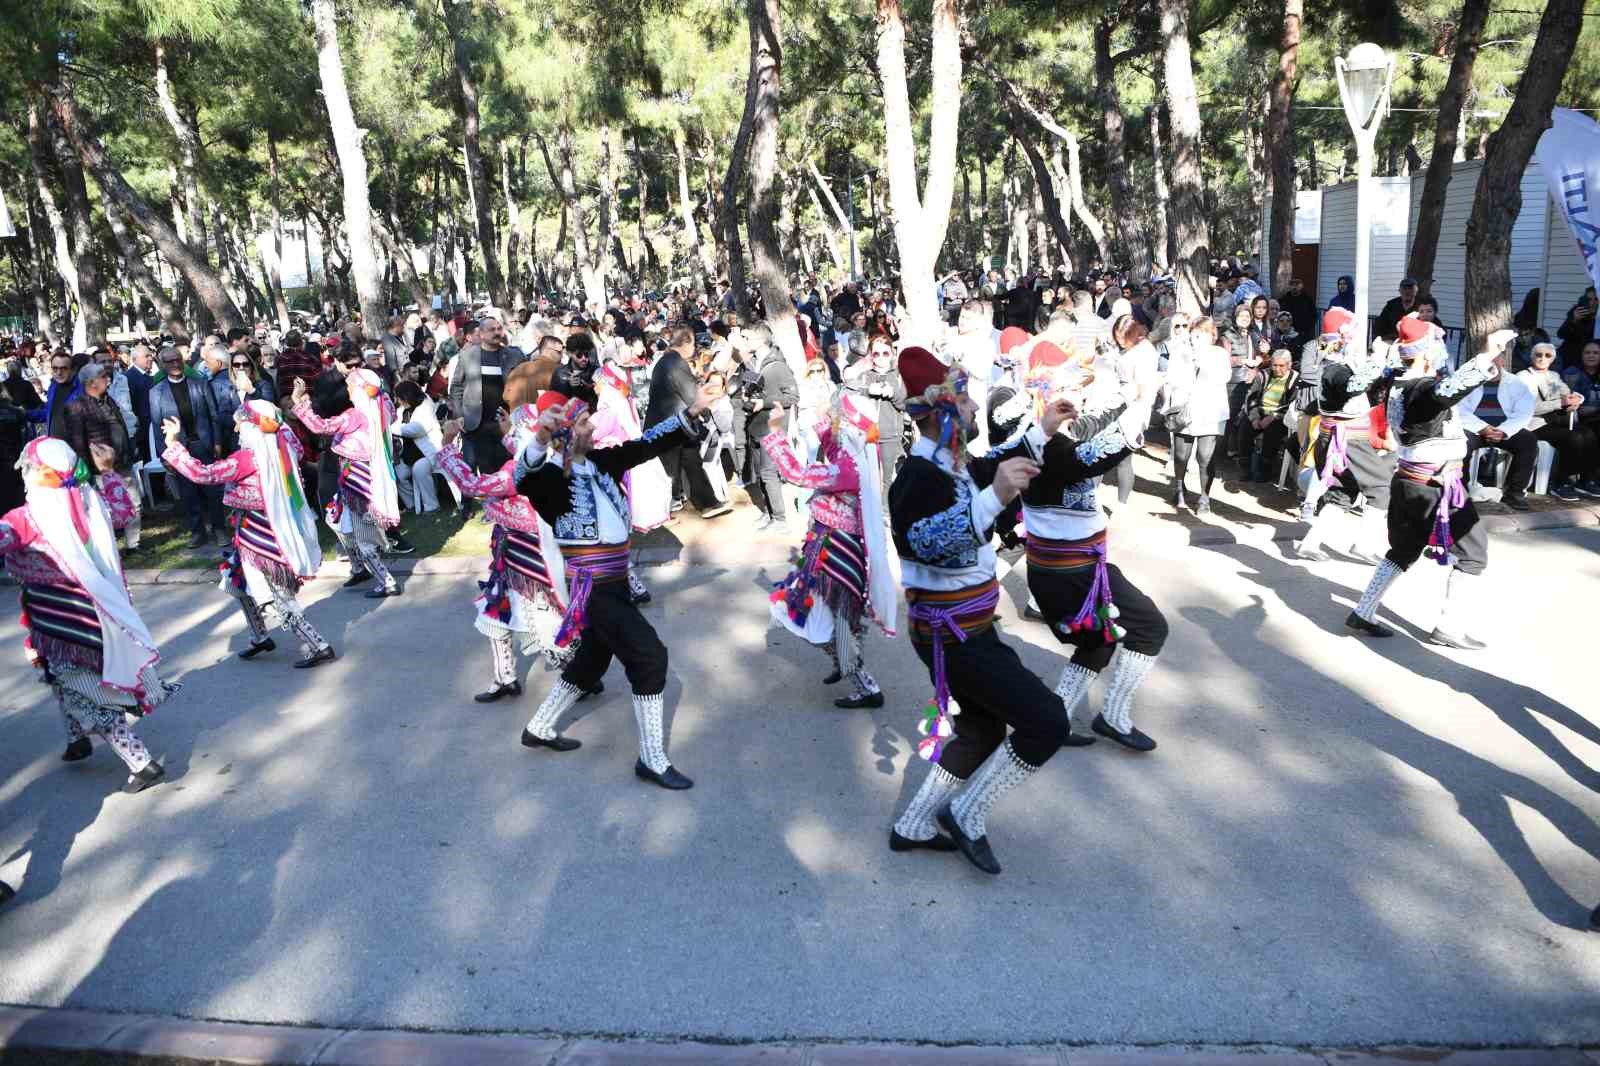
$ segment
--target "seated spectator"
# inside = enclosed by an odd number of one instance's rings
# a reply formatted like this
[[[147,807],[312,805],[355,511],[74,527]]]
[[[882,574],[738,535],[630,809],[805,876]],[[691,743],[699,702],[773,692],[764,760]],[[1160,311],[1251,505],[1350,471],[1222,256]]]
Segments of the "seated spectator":
[[[1531,366],[1516,375],[1534,392],[1535,402],[1534,416],[1530,425],[1538,440],[1549,443],[1557,452],[1557,466],[1550,493],[1560,499],[1574,502],[1582,495],[1600,496],[1600,443],[1597,439],[1597,424],[1579,425],[1576,411],[1582,404],[1583,398],[1572,391],[1552,368],[1556,355],[1555,347],[1547,342],[1534,345],[1531,352]]]
[[[1246,452],[1250,481],[1264,481],[1272,477],[1289,436],[1289,429],[1284,419],[1291,412],[1298,383],[1298,374],[1293,368],[1293,359],[1289,350],[1280,348],[1272,353],[1268,373],[1258,374],[1249,387],[1246,403]]]
[[[436,470],[433,462],[442,442],[442,432],[436,416],[435,401],[428,398],[419,385],[412,381],[401,381],[395,386],[396,417],[390,432],[397,438],[394,464],[399,495],[403,504],[419,515],[440,509],[434,477]],[[459,506],[463,502],[459,490],[448,477],[446,481]]]
[[[1534,366],[1533,352],[1537,345],[1550,345],[1551,339],[1546,331],[1531,323],[1519,324],[1510,359],[1510,364],[1513,372],[1521,374]],[[1564,370],[1551,344],[1551,352],[1554,365],[1542,368],[1558,375]]]
[[[1563,380],[1569,389],[1580,398],[1580,403],[1573,411],[1571,420],[1574,426],[1585,428],[1600,438],[1600,340],[1589,340],[1582,349],[1577,365],[1568,367],[1563,374]],[[1580,482],[1579,491],[1588,494]]]
[[[1504,371],[1514,331],[1502,330],[1489,335],[1490,350],[1498,352],[1494,364],[1500,371],[1499,376],[1470,393],[1457,408],[1458,418],[1467,434],[1469,454],[1481,448],[1496,448],[1508,452],[1511,457],[1510,469],[1502,487],[1502,501],[1512,510],[1525,511],[1531,508],[1525,497],[1537,458],[1537,440],[1530,426],[1534,414],[1535,398],[1527,383]]]

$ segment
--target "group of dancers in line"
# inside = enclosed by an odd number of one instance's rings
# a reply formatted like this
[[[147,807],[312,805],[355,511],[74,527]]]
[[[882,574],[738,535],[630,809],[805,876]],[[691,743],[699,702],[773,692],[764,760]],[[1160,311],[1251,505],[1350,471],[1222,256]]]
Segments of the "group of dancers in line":
[[[891,849],[958,852],[981,871],[1001,872],[986,832],[990,809],[1061,749],[1105,740],[1140,754],[1158,745],[1134,724],[1133,705],[1167,638],[1168,624],[1153,600],[1107,556],[1107,517],[1095,498],[1098,481],[1140,445],[1149,413],[1094,356],[1010,329],[1000,340],[1023,416],[1011,438],[983,456],[967,450],[980,414],[963,371],[912,345],[897,357],[918,437],[889,489],[885,521],[874,402],[842,391],[814,432],[815,456],[795,454],[784,409],[772,407],[763,448],[787,480],[810,492],[810,524],[795,567],[769,594],[772,621],[830,656],[829,683],[851,680],[851,706],[881,706],[884,697],[864,661],[869,626],[894,637],[903,589],[912,646],[929,671],[934,692],[917,725],[919,753],[931,766],[888,833]],[[523,746],[560,753],[581,747],[559,724],[578,701],[597,693],[614,656],[627,674],[638,737],[637,777],[674,791],[693,785],[669,760],[662,715],[669,652],[639,608],[640,590],[629,578],[635,505],[651,496],[649,522],[665,519],[665,482],[657,458],[703,438],[716,392],[706,385],[684,412],[641,431],[621,370],[601,368],[597,410],[551,390],[501,416],[508,459],[499,470],[474,472],[460,451],[461,424],[446,422],[437,466],[466,494],[482,499],[492,529],[490,571],[475,595],[475,626],[492,645],[493,680],[481,703],[521,695],[517,651],[548,654],[560,673],[521,732]],[[1476,645],[1460,626],[1467,582],[1486,565],[1486,534],[1461,486],[1466,444],[1452,407],[1497,372],[1493,347],[1448,375],[1440,330],[1411,316],[1391,350],[1352,351],[1350,315],[1335,308],[1322,321],[1322,414],[1304,554],[1313,554],[1329,535],[1330,511],[1387,510],[1388,550],[1346,624],[1355,635],[1390,636],[1375,616],[1385,590],[1426,551],[1454,566],[1437,639],[1462,648]],[[21,455],[27,502],[0,519],[0,554],[20,585],[27,653],[57,697],[69,739],[63,760],[88,758],[97,735],[127,764],[126,792],[141,792],[165,775],[130,725],[178,690],[159,675],[157,645],[130,599],[115,541],[133,506],[107,452],[80,458],[63,440],[39,438]],[[295,598],[321,564],[316,512],[299,477],[300,445],[273,404],[252,400],[237,411],[239,450],[209,465],[189,457],[171,420],[162,462],[193,482],[225,485],[235,534],[222,563],[222,589],[238,600],[251,636],[244,660],[274,651],[273,628],[286,629],[301,645],[297,668],[315,668],[336,656]],[[341,464],[337,496],[324,514],[352,561],[378,577],[368,596],[388,597],[400,591],[378,557],[399,517],[390,436],[393,410],[376,374],[357,369],[346,377],[351,406],[335,418],[318,417],[299,384],[292,398],[294,417],[329,437]],[[1071,655],[1053,689],[1029,670],[997,630],[997,527],[1021,530],[1028,588],[1046,624]],[[1093,679],[1109,670],[1100,710],[1081,732],[1074,721]],[[1130,316],[1113,327],[1129,343],[1138,343],[1144,326]],[[1386,455],[1396,462],[1380,486]]]

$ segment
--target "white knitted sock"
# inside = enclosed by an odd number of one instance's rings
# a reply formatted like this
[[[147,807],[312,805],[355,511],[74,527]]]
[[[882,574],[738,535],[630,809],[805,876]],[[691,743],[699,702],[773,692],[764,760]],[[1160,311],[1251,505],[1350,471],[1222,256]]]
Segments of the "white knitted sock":
[[[633,705],[639,734],[640,760],[651,770],[658,774],[664,773],[671,765],[665,750],[663,714],[664,710],[663,694],[633,695]]]
[[[527,731],[540,739],[551,740],[557,735],[555,724],[561,715],[574,706],[581,694],[580,689],[559,678],[526,726]]]
[[[1155,656],[1146,655],[1123,648],[1116,653],[1112,674],[1109,680],[1101,713],[1106,723],[1119,733],[1128,734],[1133,728],[1131,709],[1135,693],[1154,666]]]
[[[1373,574],[1354,612],[1359,617],[1368,622],[1374,621],[1377,611],[1386,592],[1399,575],[1403,572],[1399,566],[1386,557],[1374,570]]]
[[[910,840],[923,841],[931,840],[938,832],[934,817],[960,786],[962,781],[936,763],[930,765],[930,770],[923,783],[894,825],[894,830],[901,836]]]
[[[1069,662],[1064,668],[1055,690],[1056,695],[1061,698],[1069,723],[1078,705],[1083,698],[1094,676],[1094,672],[1076,663]]]
[[[489,638],[493,662],[493,678],[496,685],[509,685],[517,681],[516,657],[512,639],[509,634],[501,634]]]
[[[1018,785],[1038,769],[1020,759],[1016,754],[1009,738],[968,779],[967,786],[951,803],[951,812],[957,824],[968,838],[977,839],[986,835],[986,816],[993,804],[1003,795]]]

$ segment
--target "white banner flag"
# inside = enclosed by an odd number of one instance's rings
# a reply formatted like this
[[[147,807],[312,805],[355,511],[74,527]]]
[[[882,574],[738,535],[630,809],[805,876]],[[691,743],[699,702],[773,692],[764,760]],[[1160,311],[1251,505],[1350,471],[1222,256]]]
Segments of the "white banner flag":
[[[3,189],[0,189],[0,238],[8,238],[16,236],[16,231],[13,225],[6,202]]]
[[[1554,108],[1552,114],[1552,127],[1543,134],[1535,150],[1536,158],[1544,169],[1553,197],[1560,208],[1582,258],[1591,282],[1600,288],[1600,256],[1596,253],[1600,242],[1600,124],[1586,115],[1565,108]],[[1600,336],[1600,317],[1596,318],[1596,336]]]

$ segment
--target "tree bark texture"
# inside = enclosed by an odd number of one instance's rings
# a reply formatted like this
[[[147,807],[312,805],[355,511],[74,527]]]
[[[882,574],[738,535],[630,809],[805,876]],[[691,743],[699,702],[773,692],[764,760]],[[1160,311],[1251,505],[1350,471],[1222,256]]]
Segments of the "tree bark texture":
[[[51,239],[51,248],[55,271],[70,301],[76,302],[78,298],[78,278],[71,240],[65,219],[53,193],[53,185],[59,181],[51,137],[37,106],[31,106],[29,112],[29,138],[30,160],[34,176],[34,191]],[[81,321],[75,323],[69,306],[65,318],[70,334],[77,334]],[[42,254],[44,230],[35,228],[34,232]],[[70,338],[77,349],[81,350],[85,337],[75,335]]]
[[[109,226],[129,277],[137,289],[154,306],[166,329],[181,343],[189,341],[189,331],[170,296],[149,268],[135,236],[129,229],[126,218],[115,200],[107,196],[102,202]]]
[[[1425,284],[1431,283],[1437,253],[1445,201],[1455,162],[1459,157],[1462,145],[1462,119],[1476,61],[1490,8],[1489,0],[1464,0],[1456,26],[1455,49],[1446,83],[1439,98],[1433,150],[1426,169],[1406,272]]]
[[[953,194],[962,76],[958,0],[933,0],[929,145],[926,181],[919,193],[910,103],[906,80],[905,27],[900,0],[876,0],[876,69],[883,93],[889,197],[900,261],[907,325],[903,339],[912,343],[931,343],[943,325],[935,287],[936,264],[944,241]]]
[[[94,177],[104,196],[116,201],[138,227],[150,237],[162,254],[183,273],[215,320],[217,327],[224,329],[243,325],[242,317],[218,274],[187,245],[180,241],[171,225],[131,188],[117,167],[108,159],[104,146],[84,125],[77,100],[64,83],[58,83],[50,89],[53,116],[86,169]]]
[[[180,150],[178,172],[181,184],[186,232],[182,235],[201,259],[208,259],[206,229],[198,176],[201,150],[197,131],[180,108],[172,92],[165,45],[158,41],[155,47],[155,81],[158,104]]]
[[[1029,136],[1029,129],[1019,108],[1013,107],[1007,110],[1010,129],[1027,158],[1035,178],[1036,207],[1042,209],[1043,222],[1047,224],[1056,242],[1065,253],[1070,254],[1071,242],[1070,228],[1062,214],[1059,200],[1047,162]],[[1047,269],[1050,259],[1047,245],[1041,241],[1040,267]]]
[[[1202,313],[1209,305],[1209,233],[1204,204],[1204,189],[1200,152],[1202,130],[1189,38],[1190,0],[1157,0],[1160,17],[1160,31],[1164,41],[1163,70],[1171,131],[1172,159],[1170,215],[1176,247],[1175,266],[1179,309],[1191,315]]]
[[[76,287],[78,314],[74,329],[75,350],[86,350],[88,346],[105,342],[106,324],[101,276],[92,224],[91,207],[82,163],[55,121],[48,121],[49,142],[61,180],[63,218],[70,244],[72,261],[76,270]]]
[[[1142,215],[1130,180],[1125,149],[1125,118],[1115,78],[1115,69],[1110,49],[1112,34],[1116,27],[1114,16],[1106,14],[1097,21],[1093,35],[1093,43],[1097,101],[1100,107],[1105,131],[1105,175],[1112,202],[1112,214],[1122,252],[1135,271],[1142,274],[1147,271],[1151,259],[1149,239],[1139,221]]]
[[[473,200],[477,243],[484,267],[485,281],[492,303],[498,307],[504,305],[506,293],[499,260],[492,208],[492,198],[486,175],[481,145],[478,89],[472,64],[471,43],[467,37],[465,21],[470,15],[467,5],[460,0],[445,0],[445,21],[450,35],[458,89],[456,103],[462,126],[467,177]]]
[[[1469,353],[1482,352],[1490,332],[1509,327],[1512,313],[1510,265],[1511,233],[1521,207],[1520,181],[1540,137],[1550,124],[1550,115],[1582,29],[1584,0],[1547,0],[1535,41],[1513,102],[1501,125],[1489,139],[1466,230],[1467,246],[1465,292]]]
[[[748,228],[754,273],[764,306],[766,322],[797,381],[803,377],[805,357],[796,321],[796,313],[782,258],[777,229],[779,209],[778,175],[779,99],[782,61],[779,0],[747,0],[746,7],[752,46],[752,75],[755,85],[755,103],[750,143]]]
[[[589,245],[583,206],[577,194],[572,163],[571,129],[565,123],[557,131],[557,153],[560,158],[560,168],[556,167],[543,137],[536,138],[552,183],[560,192],[565,209],[563,230],[572,238],[575,261],[587,304],[596,315],[605,308],[606,296],[603,270],[596,263]]]
[[[716,264],[714,251],[704,243],[694,217],[694,205],[690,197],[687,155],[686,136],[681,123],[673,123],[673,140],[677,164],[678,205],[686,253],[689,259],[695,288],[701,291],[706,291],[706,278],[715,273]]]
[[[1152,154],[1153,176],[1152,184],[1156,230],[1156,237],[1153,243],[1153,261],[1162,274],[1169,270],[1172,256],[1169,211],[1170,197],[1166,172],[1166,162],[1161,133],[1161,109],[1159,100],[1149,108],[1149,124]]]
[[[337,35],[335,0],[311,0],[317,46],[319,74],[342,179],[344,214],[350,247],[350,264],[361,310],[363,331],[369,340],[378,340],[386,324],[381,292],[381,279],[372,233],[367,164],[361,145],[362,131],[357,128],[348,93]]]
[[[740,321],[749,322],[753,316],[753,307],[749,296],[737,207],[738,191],[744,184],[748,164],[749,146],[754,124],[758,89],[757,58],[758,43],[752,35],[744,106],[718,202],[719,226],[726,251],[727,269],[726,274]]]
[[[1283,23],[1280,35],[1278,64],[1268,88],[1269,103],[1264,125],[1264,145],[1271,188],[1271,225],[1266,237],[1269,286],[1272,293],[1285,293],[1292,274],[1293,231],[1295,207],[1294,154],[1291,114],[1301,35],[1304,0],[1285,0]]]

